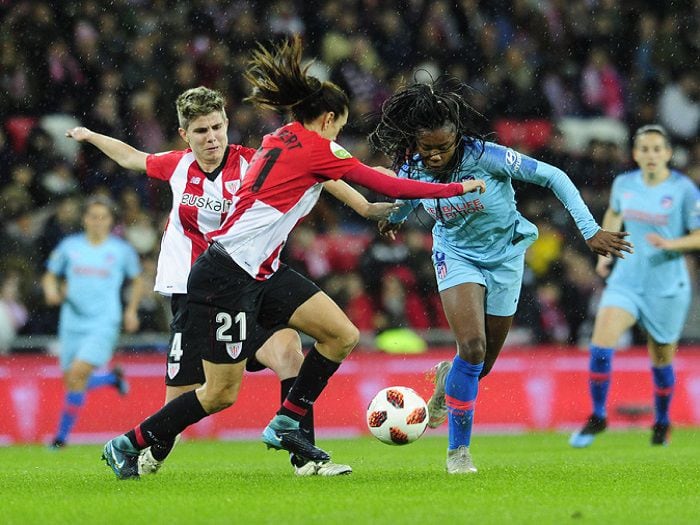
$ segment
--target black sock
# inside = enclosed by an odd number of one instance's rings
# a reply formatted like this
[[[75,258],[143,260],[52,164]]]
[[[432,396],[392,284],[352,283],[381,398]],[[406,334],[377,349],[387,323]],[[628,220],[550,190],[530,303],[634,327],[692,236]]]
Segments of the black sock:
[[[160,442],[155,444],[151,446],[151,453],[154,459],[158,461],[164,461],[169,454],[173,448],[175,444],[175,439],[165,442]]]
[[[140,450],[155,445],[164,448],[170,442],[174,442],[175,437],[185,429],[208,415],[197,398],[195,391],[191,391],[180,396],[165,405],[158,411],[126,434],[133,445]]]
[[[306,416],[314,403],[325,387],[329,379],[341,364],[330,360],[320,354],[314,346],[308,353],[303,362],[298,376],[280,409],[277,413],[291,418],[300,421]]]
[[[313,411],[313,407],[311,406],[304,417],[300,421],[300,429],[303,431],[305,436],[310,443],[315,444],[314,420]],[[297,378],[293,377],[281,381],[281,401],[283,404],[289,392]]]

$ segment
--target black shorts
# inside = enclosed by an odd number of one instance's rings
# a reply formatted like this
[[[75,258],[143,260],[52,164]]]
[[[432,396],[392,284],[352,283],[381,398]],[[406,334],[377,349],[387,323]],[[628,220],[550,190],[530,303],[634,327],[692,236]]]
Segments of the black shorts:
[[[213,363],[236,363],[252,357],[273,332],[287,326],[289,319],[299,306],[321,290],[316,284],[284,265],[268,280],[258,282],[236,264],[220,246],[212,245],[197,260],[191,270],[188,282],[187,320],[183,336],[189,346],[201,349],[201,358]]]
[[[171,309],[173,318],[170,324],[171,332],[166,362],[166,369],[165,382],[166,386],[187,386],[197,384],[203,384],[205,380],[203,371],[201,349],[196,345],[187,344],[185,333],[187,318],[187,294],[172,294],[171,299]],[[246,361],[246,370],[252,372],[260,371],[267,368],[253,356]],[[257,343],[250,343],[260,348],[273,334],[275,330],[260,329]]]

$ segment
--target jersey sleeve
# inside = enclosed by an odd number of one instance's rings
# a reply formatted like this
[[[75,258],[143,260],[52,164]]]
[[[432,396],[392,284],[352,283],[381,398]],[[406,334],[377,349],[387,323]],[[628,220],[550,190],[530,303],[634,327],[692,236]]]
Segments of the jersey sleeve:
[[[336,142],[320,139],[315,143],[311,153],[311,160],[310,171],[324,178],[335,180],[342,178],[345,174],[360,164],[359,160],[355,158],[346,150]]]
[[[50,254],[46,264],[47,271],[58,276],[64,276],[66,272],[68,261],[66,245],[68,241],[64,240],[58,244]]]
[[[687,188],[684,193],[683,208],[683,212],[686,229],[690,232],[700,229],[700,191],[696,185],[692,181],[688,180]]]
[[[155,154],[149,154],[146,159],[146,173],[148,177],[154,178],[167,181],[171,178],[176,167],[183,155],[183,151],[169,151]]]
[[[487,143],[484,151],[483,160],[488,166],[490,173],[503,176],[549,188],[564,206],[572,217],[583,237],[587,240],[594,236],[600,229],[582,198],[578,190],[566,174],[562,170],[547,163],[535,160],[512,149],[492,143]]]

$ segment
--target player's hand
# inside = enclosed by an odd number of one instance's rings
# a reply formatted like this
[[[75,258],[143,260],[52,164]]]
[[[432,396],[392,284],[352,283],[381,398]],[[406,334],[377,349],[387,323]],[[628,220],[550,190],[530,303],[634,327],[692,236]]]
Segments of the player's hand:
[[[92,131],[85,127],[76,127],[66,131],[65,136],[73,139],[79,142],[85,141],[89,136],[92,132]]]
[[[381,221],[386,219],[393,213],[400,209],[400,205],[396,203],[377,202],[379,203],[368,203],[367,210],[364,216],[366,219],[374,221]]]
[[[132,333],[136,332],[139,328],[140,322],[138,318],[137,313],[131,310],[125,310],[123,317],[123,321],[124,329],[127,333]]]
[[[395,177],[397,176],[395,172],[392,170],[388,168],[381,166],[373,166],[372,169],[373,169],[382,173],[382,174],[390,176]]]
[[[387,237],[393,240],[397,239],[396,238],[396,232],[402,227],[403,223],[391,223],[386,220],[380,220],[378,224],[379,231],[382,236]]]
[[[655,233],[647,234],[646,238],[649,243],[655,247],[666,250],[670,249],[670,243],[668,239],[664,238],[659,235]]]
[[[596,264],[595,271],[598,275],[604,279],[608,277],[611,271],[612,258],[610,257],[599,256]]]
[[[620,258],[624,258],[623,252],[633,253],[633,245],[624,238],[630,235],[626,232],[611,232],[600,229],[595,235],[586,241],[589,248],[596,254],[604,256],[614,256]]]
[[[473,180],[464,181],[461,183],[463,187],[463,193],[469,193],[477,190],[480,194],[485,192],[486,188],[485,182],[480,179],[475,179]]]

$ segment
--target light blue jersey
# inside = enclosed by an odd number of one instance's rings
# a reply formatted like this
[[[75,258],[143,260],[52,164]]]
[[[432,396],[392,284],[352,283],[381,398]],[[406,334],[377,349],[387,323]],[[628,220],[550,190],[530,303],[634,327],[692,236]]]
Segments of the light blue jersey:
[[[651,297],[669,297],[684,293],[689,293],[690,287],[688,270],[682,253],[655,248],[645,237],[652,232],[666,238],[678,238],[700,227],[700,192],[691,179],[674,170],[665,181],[654,186],[645,184],[640,169],[616,176],[612,186],[610,208],[622,216],[625,231],[629,232],[635,253],[617,261],[607,282],[608,287],[622,288]]]
[[[472,179],[483,179],[486,185],[486,192],[482,194],[475,192],[447,199],[425,199],[414,201],[405,201],[399,210],[389,218],[391,222],[398,223],[405,219],[420,203],[436,221],[433,228],[434,250],[464,259],[480,267],[492,268],[523,254],[538,236],[537,227],[521,215],[516,208],[515,194],[511,179],[533,183],[551,189],[573,217],[584,238],[589,239],[600,229],[572,182],[560,169],[521,154],[513,150],[494,143],[486,142],[482,147],[481,143],[463,139],[464,152],[458,169],[452,171],[450,180],[440,182],[460,182]],[[435,181],[434,177],[424,169],[422,162],[418,160],[416,166],[411,167],[411,177],[426,181]],[[408,177],[408,169],[405,165],[398,176]]]
[[[110,236],[102,243],[98,245],[91,244],[84,233],[67,236],[52,252],[47,264],[48,271],[65,279],[67,288],[66,297],[61,308],[60,317],[60,333],[81,333],[104,332],[110,330],[118,330],[122,317],[122,306],[120,294],[124,279],[137,277],[141,271],[139,259],[134,249],[126,242],[114,236]]]

